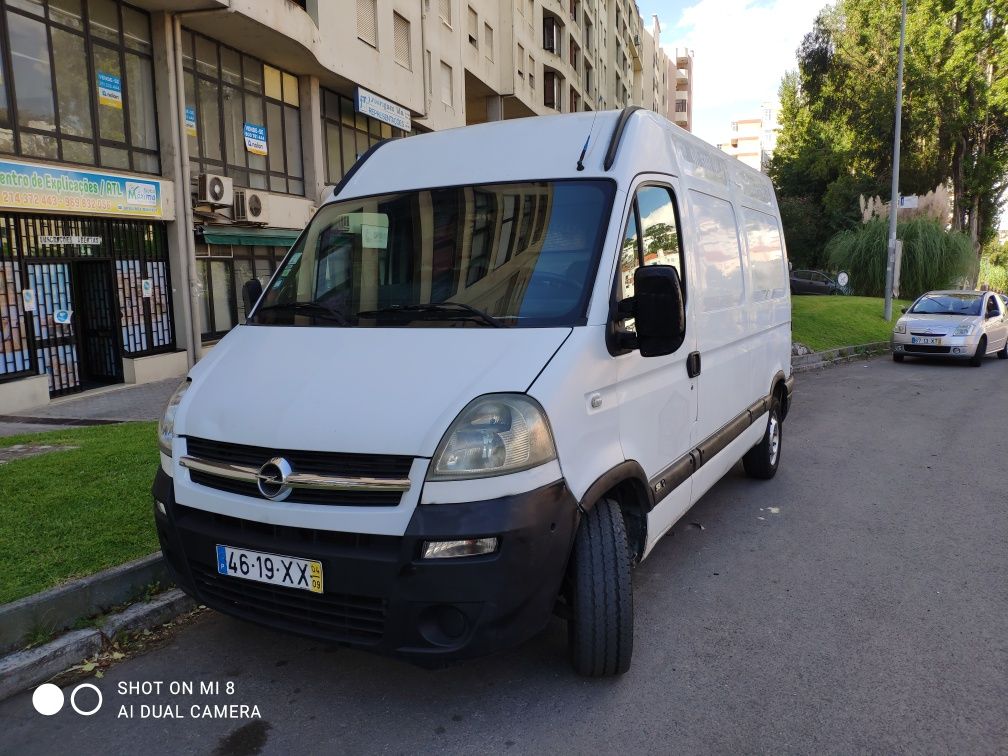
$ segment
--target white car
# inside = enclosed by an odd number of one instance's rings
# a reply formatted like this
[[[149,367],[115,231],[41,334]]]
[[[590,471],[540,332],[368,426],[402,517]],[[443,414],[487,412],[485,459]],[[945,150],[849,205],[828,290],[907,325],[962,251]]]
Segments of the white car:
[[[908,308],[903,308],[903,314],[895,325],[891,342],[893,359],[901,363],[907,355],[969,360],[971,365],[979,367],[987,355],[996,354],[1001,359],[1008,359],[1008,311],[1000,296],[992,292],[954,290],[929,292],[921,296]]]
[[[384,142],[361,159],[316,214],[264,290],[247,284],[249,322],[232,330],[194,369],[171,400],[159,430],[162,462],[153,488],[156,525],[164,555],[179,585],[209,607],[280,629],[424,662],[483,655],[521,643],[541,631],[556,610],[569,622],[572,666],[584,675],[614,675],[629,669],[633,638],[632,570],[692,505],[740,460],[753,478],[773,478],[781,459],[782,429],[791,401],[791,315],[786,258],[776,197],[769,179],[647,110],[629,110],[504,121]]]

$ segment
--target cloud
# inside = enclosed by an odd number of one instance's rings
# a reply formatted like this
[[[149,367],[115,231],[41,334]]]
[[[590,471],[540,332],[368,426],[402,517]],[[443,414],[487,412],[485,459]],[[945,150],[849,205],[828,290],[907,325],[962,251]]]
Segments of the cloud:
[[[694,51],[694,132],[707,141],[717,143],[727,137],[731,121],[738,116],[757,115],[761,101],[775,100],[783,74],[797,66],[795,53],[804,35],[811,30],[814,19],[825,3],[820,0],[700,0],[683,9],[677,23],[671,23],[667,18],[662,23],[662,46],[671,53],[676,47],[688,47]]]

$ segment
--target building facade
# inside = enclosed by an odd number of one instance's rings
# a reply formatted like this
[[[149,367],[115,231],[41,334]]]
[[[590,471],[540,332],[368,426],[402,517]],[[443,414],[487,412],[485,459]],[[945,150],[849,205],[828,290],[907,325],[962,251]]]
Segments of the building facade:
[[[720,149],[757,170],[765,172],[775,148],[780,127],[778,120],[779,109],[776,103],[766,102],[761,105],[760,115],[740,118],[731,123],[731,130],[728,139],[718,145]]]
[[[661,49],[657,19],[647,31],[632,0],[135,0],[0,0],[0,414],[107,383],[144,381],[184,373],[214,341],[243,320],[242,283],[271,275],[328,189],[342,178],[361,154],[382,139],[497,119],[642,105],[689,128],[689,71]]]

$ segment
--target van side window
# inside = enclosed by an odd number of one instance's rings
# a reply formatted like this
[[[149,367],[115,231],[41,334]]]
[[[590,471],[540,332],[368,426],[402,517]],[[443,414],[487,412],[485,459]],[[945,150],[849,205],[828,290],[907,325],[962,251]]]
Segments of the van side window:
[[[745,229],[751,269],[753,301],[762,301],[784,297],[787,291],[788,284],[780,231],[776,220],[770,215],[745,208],[746,220]],[[798,277],[803,277],[804,272],[800,271]]]
[[[736,230],[736,222],[734,210],[730,202],[691,189],[690,194],[693,207],[699,251],[699,308],[701,312],[710,312],[740,306],[745,296],[741,260],[741,251]]]

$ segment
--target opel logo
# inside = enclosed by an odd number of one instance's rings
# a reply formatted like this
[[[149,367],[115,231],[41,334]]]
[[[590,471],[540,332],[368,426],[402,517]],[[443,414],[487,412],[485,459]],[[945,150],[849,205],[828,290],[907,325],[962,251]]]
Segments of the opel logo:
[[[257,486],[260,493],[265,497],[274,501],[282,501],[288,498],[292,491],[292,487],[287,482],[292,470],[290,463],[282,457],[276,457],[268,461],[262,466],[257,474]]]

